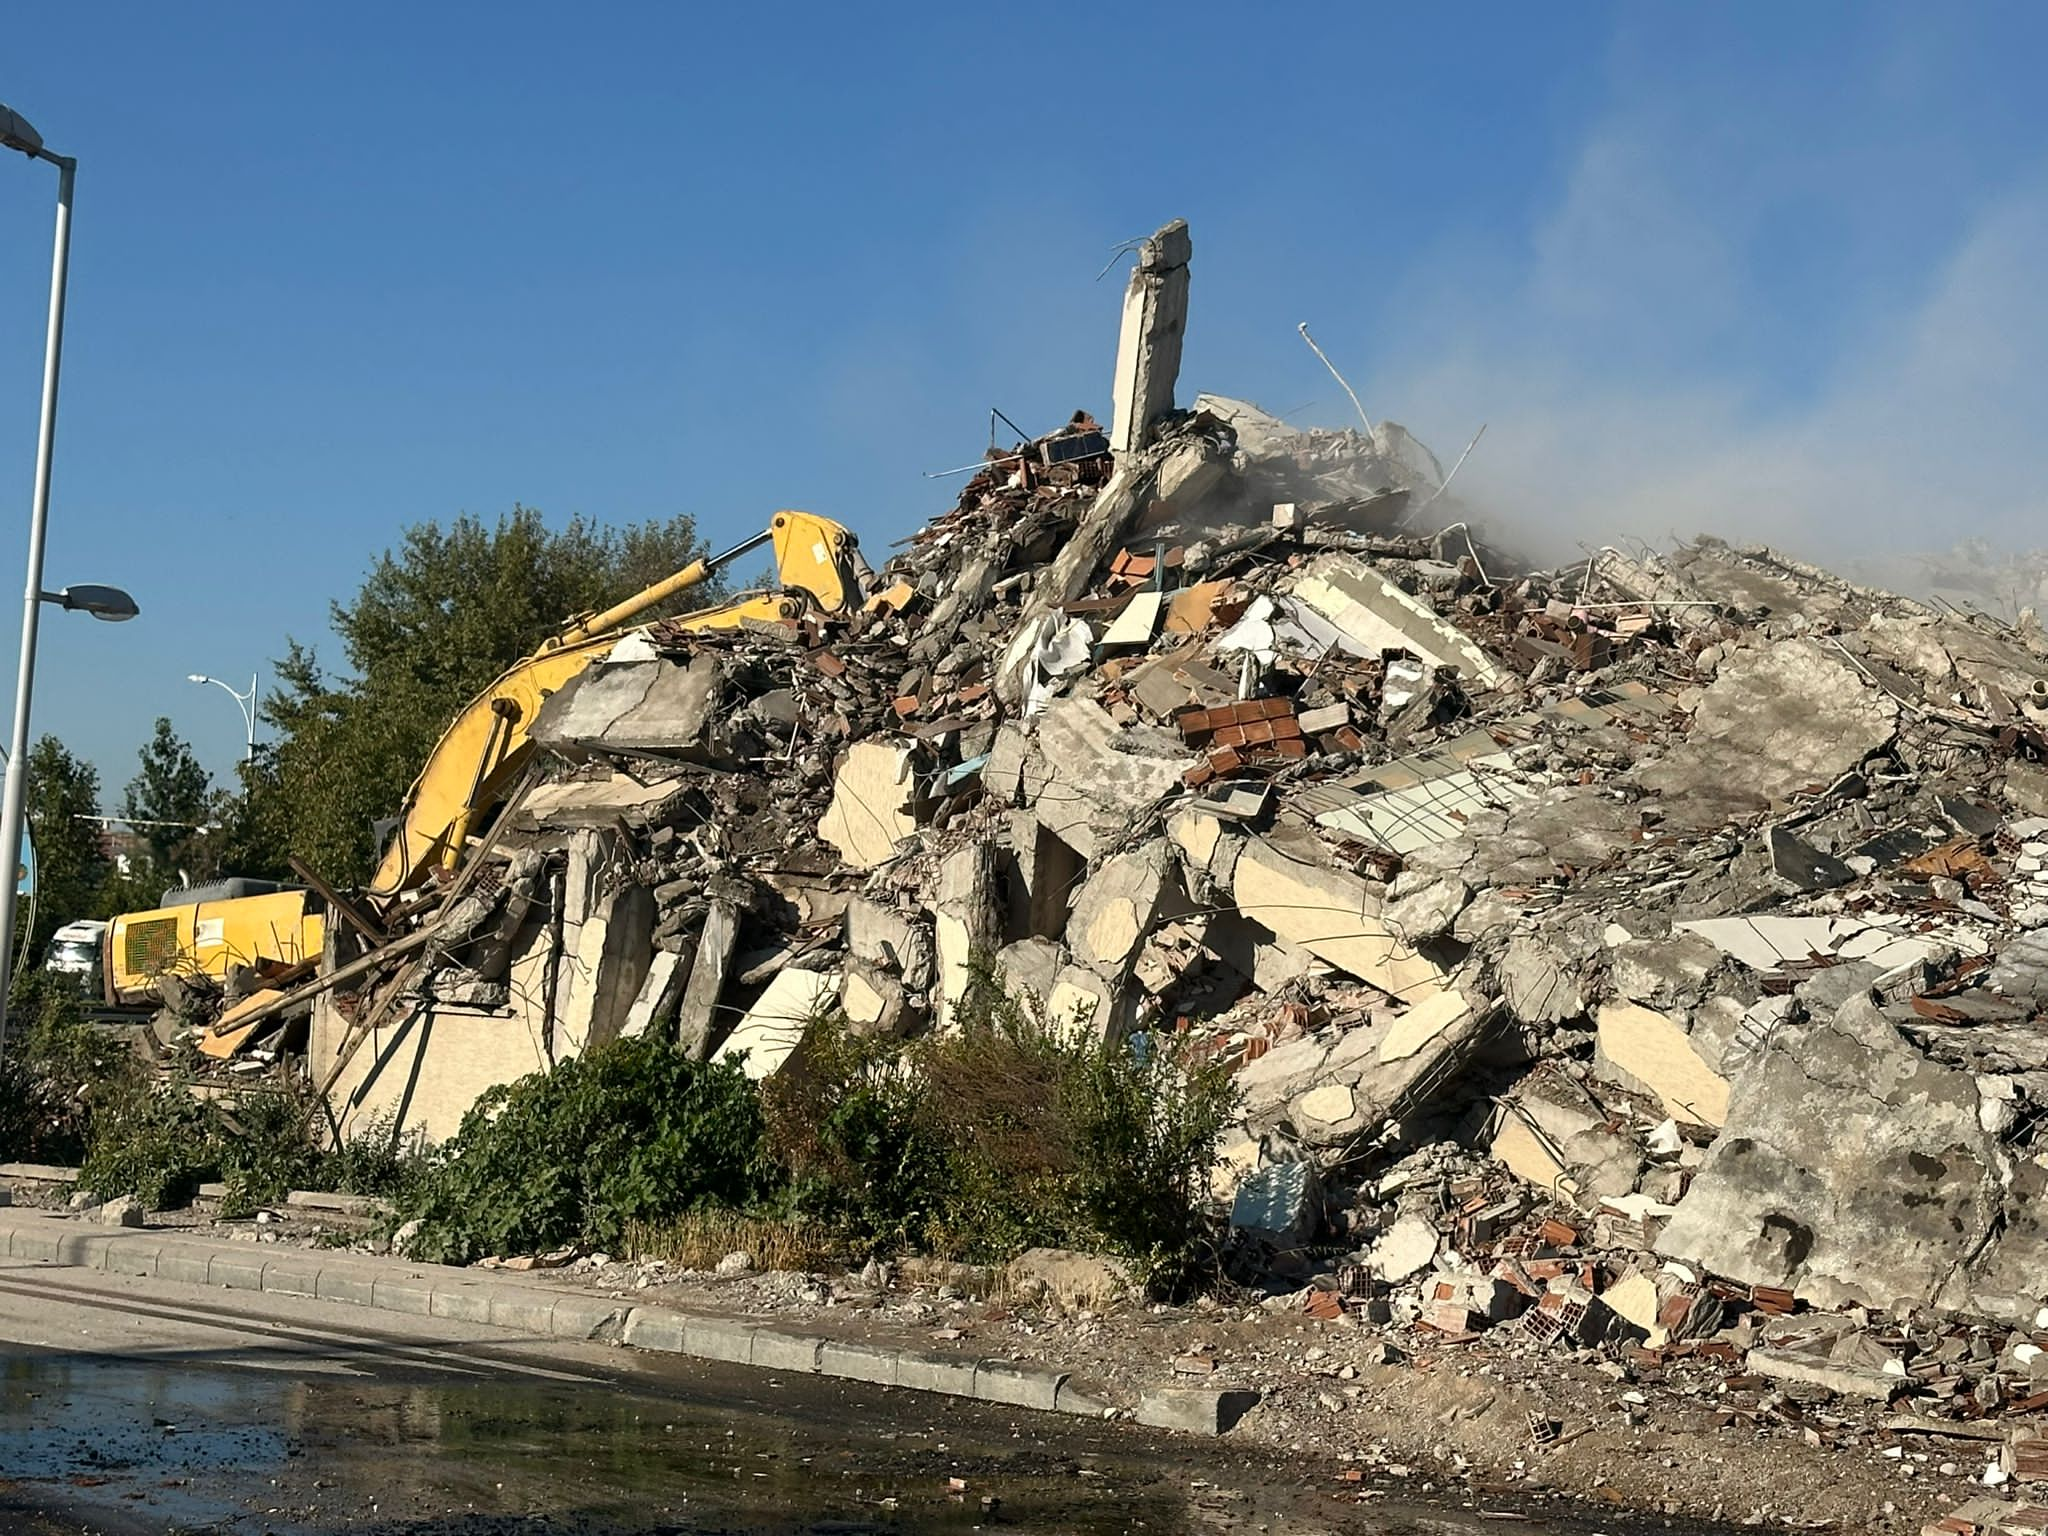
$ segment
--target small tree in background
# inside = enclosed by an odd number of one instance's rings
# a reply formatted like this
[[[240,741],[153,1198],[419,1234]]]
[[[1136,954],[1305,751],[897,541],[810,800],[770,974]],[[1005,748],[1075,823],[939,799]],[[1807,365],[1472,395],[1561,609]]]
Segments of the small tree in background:
[[[219,841],[207,833],[215,805],[210,778],[188,743],[178,736],[168,718],[159,717],[151,741],[140,750],[141,770],[126,788],[123,811],[144,841],[157,876],[167,879],[182,872],[193,883],[210,877],[216,872]]]

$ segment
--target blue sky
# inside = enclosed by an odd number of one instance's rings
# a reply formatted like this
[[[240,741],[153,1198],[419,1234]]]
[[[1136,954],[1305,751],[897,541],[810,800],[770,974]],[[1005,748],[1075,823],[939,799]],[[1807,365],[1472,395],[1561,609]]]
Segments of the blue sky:
[[[332,654],[325,612],[407,522],[528,505],[626,522],[688,510],[722,543],[790,504],[840,517],[877,553],[947,502],[953,483],[920,478],[980,450],[990,404],[1035,430],[1107,401],[1121,272],[1095,280],[1115,244],[1179,215],[1192,223],[1194,302],[1182,387],[1242,395],[1305,422],[1343,423],[1347,406],[1293,330],[1306,319],[1375,412],[1407,422],[1449,459],[1482,420],[1490,430],[1460,482],[1485,513],[1541,549],[1707,529],[1775,539],[1823,559],[1983,536],[2037,545],[2044,497],[2036,438],[2048,317],[2037,274],[2048,228],[2048,125],[2036,78],[2048,17],[2039,7],[1677,6],[1213,7],[1050,9],[359,4],[325,9],[220,1],[193,8],[119,3],[36,8],[8,17],[0,95],[81,163],[49,580],[126,584],[145,612],[125,627],[48,614],[35,720],[96,762],[115,794],[159,713],[225,773],[240,749],[234,705],[187,672],[245,678],[298,635]],[[20,591],[54,173],[0,158],[0,592]]]

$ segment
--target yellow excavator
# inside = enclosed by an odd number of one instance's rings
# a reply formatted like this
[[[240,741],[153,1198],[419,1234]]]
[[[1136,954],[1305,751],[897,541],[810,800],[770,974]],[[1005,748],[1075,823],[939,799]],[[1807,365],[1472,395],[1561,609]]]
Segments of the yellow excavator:
[[[704,581],[746,553],[772,541],[780,592],[744,594],[733,601],[669,621],[681,629],[700,632],[733,630],[755,621],[795,626],[808,614],[845,615],[861,602],[862,564],[854,534],[836,522],[803,511],[777,511],[767,530],[721,553],[701,559],[604,611],[580,617],[508,670],[458,714],[433,749],[408,796],[400,823],[366,893],[384,899],[419,886],[437,871],[453,872],[463,857],[470,835],[521,774],[532,754],[531,725],[543,701],[616,645],[626,621]]]

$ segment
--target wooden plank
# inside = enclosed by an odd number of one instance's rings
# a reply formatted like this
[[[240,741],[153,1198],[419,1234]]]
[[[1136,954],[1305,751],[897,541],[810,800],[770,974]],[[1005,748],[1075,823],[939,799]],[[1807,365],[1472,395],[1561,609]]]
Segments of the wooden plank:
[[[364,909],[330,885],[294,854],[287,861],[295,875],[318,895],[345,920],[374,945],[384,945],[390,936]]]

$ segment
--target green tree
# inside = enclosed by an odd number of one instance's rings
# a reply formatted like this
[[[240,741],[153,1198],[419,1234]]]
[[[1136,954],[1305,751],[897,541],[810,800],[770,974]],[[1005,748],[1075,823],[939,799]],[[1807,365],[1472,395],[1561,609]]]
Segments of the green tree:
[[[99,813],[100,786],[96,768],[72,755],[57,737],[45,734],[32,747],[25,763],[27,812],[35,854],[35,926],[25,953],[28,964],[36,964],[54,929],[67,922],[96,915],[99,895],[111,868],[101,846],[100,823],[91,819]]]
[[[210,778],[187,743],[175,733],[169,718],[159,717],[151,741],[138,753],[142,769],[126,788],[123,814],[134,822],[158,875],[167,876],[182,871],[195,881],[211,877],[219,855],[205,828],[211,824],[213,797]]]
[[[324,671],[313,651],[294,641],[272,670],[278,684],[262,705],[275,742],[249,769],[240,829],[229,840],[268,846],[277,862],[294,853],[330,880],[346,883],[363,880],[376,862],[373,821],[396,816],[427,755],[457,710],[574,616],[599,609],[672,572],[704,552],[694,521],[688,515],[616,530],[579,517],[551,530],[536,510],[518,505],[493,525],[471,516],[414,526],[376,560],[355,597],[333,605],[331,617],[349,672],[338,678]],[[717,595],[706,587],[689,594],[688,606],[698,606]]]

